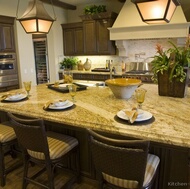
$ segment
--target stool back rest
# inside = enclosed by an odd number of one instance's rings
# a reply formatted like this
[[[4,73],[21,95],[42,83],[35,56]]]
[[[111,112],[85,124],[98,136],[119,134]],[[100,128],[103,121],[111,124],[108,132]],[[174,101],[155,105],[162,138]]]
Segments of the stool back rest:
[[[90,147],[91,152],[93,161],[96,169],[101,173],[105,173],[111,176],[123,179],[130,180],[138,181],[138,187],[142,189],[144,178],[145,172],[148,153],[149,143],[149,141],[143,140],[121,140],[109,138],[101,135],[91,130],[88,130],[89,133]]]
[[[26,153],[27,150],[33,150],[31,151],[41,152],[48,156],[49,156],[49,151],[48,146],[46,133],[44,123],[42,119],[25,119],[17,117],[11,113],[9,112],[8,111],[8,115],[11,120],[11,121],[13,124],[13,128],[16,134],[18,142]]]

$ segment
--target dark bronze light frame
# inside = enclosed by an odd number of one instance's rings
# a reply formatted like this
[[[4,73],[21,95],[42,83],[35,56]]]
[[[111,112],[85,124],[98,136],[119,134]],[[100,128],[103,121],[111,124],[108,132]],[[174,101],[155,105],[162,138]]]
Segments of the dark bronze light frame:
[[[181,4],[177,1],[179,0],[131,0],[131,2],[135,4],[138,11],[141,17],[142,21],[148,24],[154,24],[165,23],[169,23],[176,9],[176,7],[180,5]],[[153,14],[150,13],[154,7],[159,5],[160,7],[162,4],[163,1],[165,3],[165,7],[162,7],[163,12],[162,16],[154,17]]]
[[[51,27],[53,23],[56,19],[55,12],[53,6],[52,0],[50,0],[52,4],[52,7],[54,15],[54,19],[50,16],[49,15],[45,9],[42,2],[38,0],[30,0],[27,8],[23,15],[19,18],[18,17],[18,12],[19,4],[20,0],[18,0],[17,13],[17,20],[20,22],[26,33],[31,34],[45,34],[49,33]]]

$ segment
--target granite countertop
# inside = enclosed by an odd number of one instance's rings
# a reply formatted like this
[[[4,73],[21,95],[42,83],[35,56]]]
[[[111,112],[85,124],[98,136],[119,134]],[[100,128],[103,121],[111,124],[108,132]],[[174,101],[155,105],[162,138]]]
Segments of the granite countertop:
[[[61,111],[46,111],[42,108],[47,101],[52,101],[62,99],[72,99],[68,93],[61,93],[47,88],[46,84],[42,84],[35,87],[32,87],[29,99],[18,102],[10,102],[6,103],[2,102],[0,104],[0,111],[8,111],[22,115],[34,117],[39,117],[52,122],[67,124],[73,127],[86,128],[91,128],[106,132],[112,133],[125,136],[140,138],[162,143],[186,147],[190,147],[190,88],[185,98],[176,98],[160,96],[158,94],[158,86],[154,84],[143,84],[142,87],[147,89],[146,99],[143,105],[143,109],[149,112],[154,116],[151,120],[132,125],[116,117],[117,112],[125,108],[130,108],[136,104],[134,95],[130,100],[119,99],[115,98],[111,91],[108,87],[88,87],[87,90],[78,91],[76,97],[76,103],[72,108]],[[14,90],[17,91],[24,91],[24,89]],[[0,95],[6,94],[5,93],[1,93]]]

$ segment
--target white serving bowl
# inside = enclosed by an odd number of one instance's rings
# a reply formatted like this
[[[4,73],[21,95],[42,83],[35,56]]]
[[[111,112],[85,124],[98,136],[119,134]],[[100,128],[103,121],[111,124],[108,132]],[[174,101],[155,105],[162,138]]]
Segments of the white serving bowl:
[[[116,98],[127,99],[129,99],[132,95],[137,87],[142,83],[142,81],[138,79],[124,78],[118,78],[114,79],[109,79],[105,81],[106,85],[108,85],[108,86],[111,90]]]

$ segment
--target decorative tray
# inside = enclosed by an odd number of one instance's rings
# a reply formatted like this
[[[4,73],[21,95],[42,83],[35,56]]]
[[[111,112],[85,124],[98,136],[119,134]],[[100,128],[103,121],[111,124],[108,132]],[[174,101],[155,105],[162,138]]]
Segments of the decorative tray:
[[[54,84],[47,84],[47,87],[50,89],[60,92],[64,93],[68,93],[69,91],[68,85],[69,85],[71,84],[67,84],[59,83],[61,84],[57,87],[54,86]],[[86,90],[87,88],[87,86],[76,84],[75,84],[77,87],[77,91]]]

